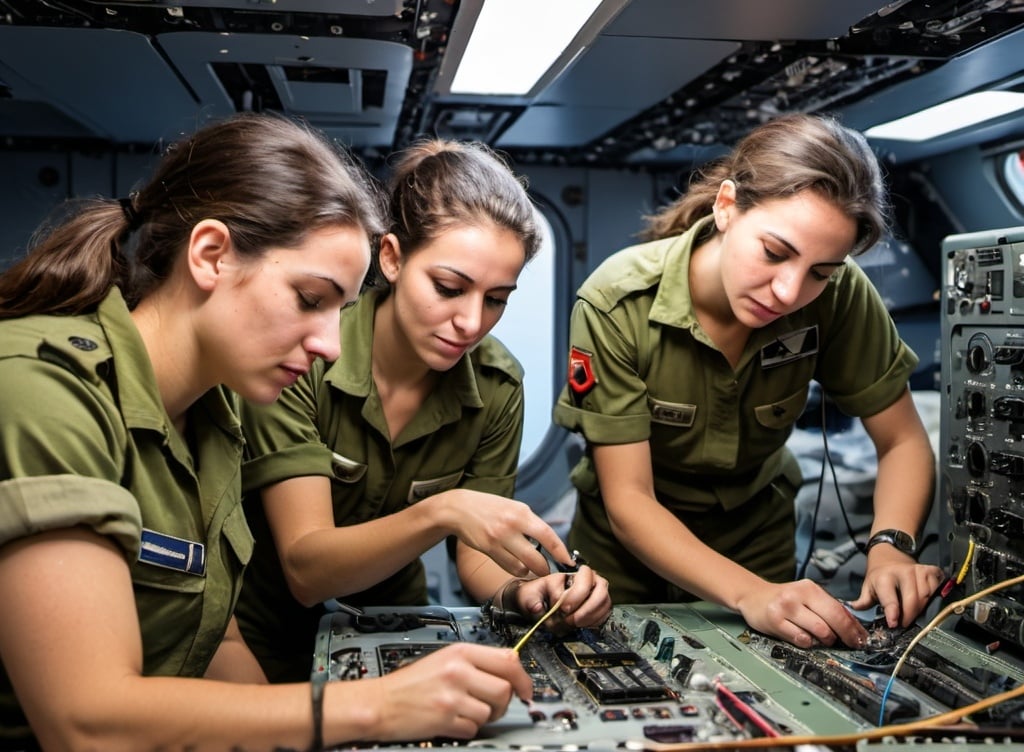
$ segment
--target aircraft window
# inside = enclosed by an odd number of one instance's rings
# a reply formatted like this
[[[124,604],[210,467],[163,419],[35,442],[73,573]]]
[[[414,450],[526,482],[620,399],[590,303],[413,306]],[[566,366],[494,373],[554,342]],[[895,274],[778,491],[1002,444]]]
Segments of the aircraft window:
[[[550,415],[555,396],[552,377],[554,366],[554,298],[555,254],[553,230],[547,218],[538,210],[535,215],[541,228],[542,244],[536,256],[528,263],[519,277],[517,290],[512,294],[506,313],[491,332],[508,347],[525,368],[525,417],[520,459],[521,466],[539,446],[551,424]]]
[[[1024,207],[1024,149],[1012,152],[1005,157],[1002,171],[1005,182],[1018,207]]]

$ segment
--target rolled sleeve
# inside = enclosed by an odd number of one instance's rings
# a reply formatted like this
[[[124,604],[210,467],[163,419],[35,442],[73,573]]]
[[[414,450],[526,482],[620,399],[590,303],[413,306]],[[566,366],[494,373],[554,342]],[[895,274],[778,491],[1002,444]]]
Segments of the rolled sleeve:
[[[579,399],[565,385],[553,411],[554,422],[572,431],[580,432],[590,443],[621,444],[647,440],[650,436],[650,413],[647,403],[648,389],[639,372],[638,337],[632,330],[647,326],[646,319],[622,303],[610,312],[602,311],[580,298],[573,307],[569,344],[589,354],[594,378],[594,387]]]
[[[282,449],[271,454],[265,454],[245,463],[242,469],[242,480],[243,492],[247,493],[290,478],[316,475],[333,477],[332,460],[332,452],[321,443],[311,443]]]
[[[497,379],[497,384],[485,399],[488,412],[483,436],[467,467],[460,487],[503,496],[512,496],[515,488],[523,429],[524,405],[522,384],[517,381]]]
[[[858,393],[835,398],[839,407],[847,414],[866,417],[876,414],[896,401],[906,390],[910,377],[919,361],[916,355],[905,343],[900,343],[898,355],[889,368],[881,378]]]
[[[294,385],[283,391],[278,400],[269,405],[256,405],[242,402],[240,413],[246,444],[245,461],[242,471],[242,491],[246,493],[289,478],[313,475],[332,476],[332,452],[322,441],[316,419],[317,414],[318,382],[322,375],[322,364],[318,364]]]
[[[53,475],[16,478],[0,482],[0,546],[17,539],[49,531],[79,526],[87,527],[100,535],[114,539],[124,552],[129,563],[133,563],[138,557],[142,525],[138,503],[129,491],[117,484],[101,479],[70,475]]]
[[[841,410],[850,415],[861,417],[871,416],[891,405],[905,390],[919,359],[913,351],[900,337],[896,327],[881,298],[862,270],[852,265],[845,269],[841,282],[835,290],[834,315],[827,343],[818,367],[817,377]]]

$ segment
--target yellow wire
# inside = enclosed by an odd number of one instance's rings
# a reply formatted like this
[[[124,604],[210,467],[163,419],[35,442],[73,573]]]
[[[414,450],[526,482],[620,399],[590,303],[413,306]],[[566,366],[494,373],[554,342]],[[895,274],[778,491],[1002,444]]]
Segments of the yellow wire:
[[[887,736],[908,735],[914,732],[938,726],[949,721],[956,721],[975,712],[992,706],[1004,701],[1024,695],[1024,684],[1012,690],[985,698],[967,706],[928,718],[899,725],[883,726],[857,733],[833,736],[787,736],[734,740],[730,742],[665,744],[652,743],[644,745],[646,749],[662,752],[681,752],[685,750],[723,750],[747,748],[765,748],[806,744],[835,745],[850,745],[862,740],[883,738]],[[908,645],[891,673],[895,677],[913,647],[951,613],[965,609],[967,605],[989,594],[1024,582],[1024,574],[998,583],[950,604],[939,612],[915,637]]]
[[[673,744],[645,743],[644,749],[660,752],[679,752],[697,750],[724,750],[781,747],[792,747],[797,745],[816,744],[828,747],[835,746],[852,745],[861,740],[880,739],[891,736],[908,736],[916,732],[938,727],[947,722],[955,721],[969,714],[992,706],[1004,701],[1024,695],[1024,684],[1012,690],[986,698],[967,706],[925,719],[898,725],[885,726],[842,735],[800,735],[743,739],[718,742],[700,742]],[[975,728],[973,724],[963,728]]]
[[[956,578],[956,584],[960,584],[966,576],[972,561],[973,554],[975,547],[975,541],[973,536],[969,536],[968,549],[962,566]]]
[[[561,605],[569,590],[566,590],[555,602],[546,613],[542,615],[539,619],[520,639],[512,649],[518,654],[529,638],[537,629],[539,626],[555,613]]]

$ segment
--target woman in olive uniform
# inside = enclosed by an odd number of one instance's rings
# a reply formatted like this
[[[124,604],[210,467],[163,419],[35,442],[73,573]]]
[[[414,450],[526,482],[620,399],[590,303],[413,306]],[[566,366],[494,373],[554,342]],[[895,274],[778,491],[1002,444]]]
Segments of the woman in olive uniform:
[[[815,378],[843,411],[861,418],[876,448],[879,462],[873,530],[863,589],[853,609],[881,603],[890,625],[910,624],[942,577],[939,569],[915,563],[912,539],[926,517],[934,486],[934,457],[907,385],[918,359],[901,340],[879,296],[850,256],[871,248],[885,228],[886,201],[878,165],[862,136],[826,118],[801,115],[779,118],[754,130],[727,156],[707,167],[676,202],[651,218],[647,242],[616,253],[595,270],[579,290],[572,314],[568,379],[554,410],[554,421],[585,436],[588,449],[573,473],[579,501],[568,538],[608,580],[617,603],[706,599],[738,611],[751,627],[800,645],[863,642],[867,633],[841,603],[810,581],[791,582],[795,569],[794,498],[801,482],[798,464],[784,446]]]
[[[205,127],[169,151],[149,183],[129,200],[92,200],[41,239],[25,258],[0,277],[0,598],[5,606],[0,625],[0,749],[314,748],[348,740],[472,736],[480,725],[503,713],[513,692],[529,697],[531,683],[512,651],[462,644],[384,678],[353,684],[270,686],[240,636],[232,612],[253,543],[242,511],[240,473],[243,444],[235,394],[256,403],[271,402],[318,358],[337,358],[339,310],[356,297],[371,261],[370,237],[383,231],[381,206],[366,174],[318,135],[285,119],[248,114]],[[456,702],[436,701],[438,676],[445,676]]]
[[[448,536],[458,537],[457,563],[468,593],[481,601],[515,577],[537,576],[535,581],[504,590],[506,604],[533,615],[564,592],[565,577],[549,575],[548,563],[525,536],[541,543],[560,563],[571,564],[570,555],[556,533],[523,503],[512,500],[522,431],[523,393],[521,366],[502,344],[488,334],[501,317],[522,268],[538,249],[539,237],[527,192],[508,167],[483,145],[430,140],[410,147],[395,164],[391,182],[391,227],[380,243],[379,267],[386,289],[372,290],[342,316],[341,337],[346,353],[334,364],[318,364],[274,405],[245,411],[242,419],[253,459],[244,466],[244,485],[263,492],[247,510],[255,531],[256,551],[238,610],[242,631],[272,681],[298,680],[309,675],[315,634],[325,601],[336,597],[351,605],[427,605],[428,597],[421,554]],[[583,566],[562,606],[570,627],[603,621],[610,609],[605,581]]]

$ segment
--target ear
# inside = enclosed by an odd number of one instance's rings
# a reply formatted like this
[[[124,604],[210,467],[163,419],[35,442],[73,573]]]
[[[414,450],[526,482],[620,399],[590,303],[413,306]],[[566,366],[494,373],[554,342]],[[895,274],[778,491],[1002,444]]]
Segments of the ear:
[[[719,232],[724,232],[727,228],[731,217],[735,211],[736,197],[736,188],[735,183],[731,180],[724,180],[719,187],[713,206],[713,210],[716,226]]]
[[[398,278],[402,262],[402,257],[400,245],[398,238],[392,233],[387,233],[381,238],[380,245],[378,262],[382,273],[390,284],[394,284]]]
[[[214,288],[224,272],[223,266],[226,256],[233,252],[230,231],[222,221],[211,219],[204,219],[194,226],[190,235],[187,256],[189,272],[199,288],[208,292]]]

